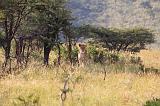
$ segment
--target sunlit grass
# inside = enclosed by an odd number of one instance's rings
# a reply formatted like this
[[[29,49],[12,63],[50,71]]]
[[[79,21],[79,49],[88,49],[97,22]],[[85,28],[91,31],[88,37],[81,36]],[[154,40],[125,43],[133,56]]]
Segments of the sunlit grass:
[[[70,78],[72,81],[69,82],[69,87],[71,90],[71,92],[68,92],[66,101],[65,102],[65,106],[142,106],[146,101],[155,97],[160,98],[160,77],[156,75],[152,74],[148,75],[140,75],[128,73],[108,73],[105,80],[103,80],[103,73],[96,73],[94,72],[90,73],[85,71],[87,70],[80,68],[76,68],[73,72],[66,68],[68,66],[65,66],[65,69],[53,69],[41,67],[42,66],[36,67],[31,66],[20,74],[16,76],[10,76],[5,79],[1,79],[0,84],[0,106],[14,106],[13,103],[19,102],[17,98],[21,96],[26,97],[33,94],[39,97],[39,103],[43,106],[60,106],[61,104],[60,94],[64,84],[63,79],[64,73],[71,74],[72,72],[72,76]],[[81,76],[81,80],[74,85],[72,82],[75,78]]]
[[[160,68],[160,51],[156,50],[145,50],[141,51],[139,55],[142,59],[145,65],[145,66],[150,67]]]
[[[105,66],[105,70],[107,71],[106,80],[104,80],[104,66],[94,65],[93,64],[85,67],[85,68],[78,67],[72,68],[64,64],[61,68],[55,67],[45,67],[40,63],[34,61],[25,69],[19,74],[15,75],[10,75],[4,79],[0,79],[0,106],[25,106],[23,102],[19,101],[19,98],[25,98],[26,101],[29,101],[29,97],[31,96],[31,99],[36,100],[39,102],[38,106],[61,106],[62,102],[60,97],[64,84],[64,80],[66,77],[66,75],[70,75],[69,85],[68,86],[70,90],[67,94],[67,97],[64,104],[66,106],[141,106],[148,100],[155,98],[160,98],[160,76],[155,74],[141,74],[131,73],[131,69],[136,70],[131,67],[122,68],[114,66]],[[147,67],[153,67],[157,68],[159,65],[158,61],[160,56],[159,51],[142,51],[139,55],[142,57],[143,61]],[[75,80],[79,78],[79,81]],[[31,106],[29,103],[27,106]]]

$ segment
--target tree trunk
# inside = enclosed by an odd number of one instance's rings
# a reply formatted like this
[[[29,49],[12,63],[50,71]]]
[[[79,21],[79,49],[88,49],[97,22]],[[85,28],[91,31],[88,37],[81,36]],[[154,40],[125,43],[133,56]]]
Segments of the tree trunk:
[[[62,64],[61,63],[61,51],[59,43],[57,46],[58,50],[58,65]]]
[[[72,46],[71,39],[72,38],[68,37],[68,44],[69,42],[68,49],[68,56],[71,64],[71,66],[73,62],[72,61],[72,54],[71,56],[72,50]]]
[[[17,60],[17,64],[18,68],[22,66],[22,62],[24,57],[23,56],[23,52],[22,54],[23,50],[23,44],[24,46],[23,41],[23,40],[20,36],[20,38],[16,40],[15,38],[16,46],[16,55],[15,55]]]
[[[4,68],[5,70],[8,65],[9,67],[9,72],[11,72],[11,62],[10,58],[11,44],[11,40],[6,40],[6,44],[4,49],[5,53],[5,59],[4,64]],[[9,64],[9,62],[10,62],[10,63]]]
[[[27,45],[27,49],[26,58],[24,59],[25,61],[25,67],[27,67],[29,61],[29,57],[32,51],[32,41],[33,40],[29,39],[29,45]],[[24,51],[25,51],[25,45],[24,47]],[[25,54],[26,53],[24,53],[24,54]]]
[[[44,64],[47,65],[49,64],[49,55],[51,50],[51,46],[46,42],[44,44]]]

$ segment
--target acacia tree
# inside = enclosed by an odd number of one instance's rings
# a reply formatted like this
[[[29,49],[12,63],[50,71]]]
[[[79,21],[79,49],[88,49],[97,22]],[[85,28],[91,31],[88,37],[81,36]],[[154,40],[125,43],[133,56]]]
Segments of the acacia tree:
[[[38,29],[35,31],[39,34],[44,46],[44,64],[47,65],[49,64],[49,55],[51,50],[54,45],[59,44],[58,40],[56,39],[60,38],[58,36],[61,31],[65,31],[64,30],[66,27],[71,25],[70,21],[71,19],[70,11],[67,11],[69,10],[65,8],[66,1],[64,0],[45,0],[47,1],[42,1],[39,6],[40,7],[37,7],[38,12],[36,13],[37,15],[36,17],[37,21],[38,25],[37,23]]]
[[[105,28],[95,31],[94,32],[100,36],[100,41],[104,42],[105,46],[108,48],[110,49],[108,50],[113,50],[118,51],[118,52],[122,50],[122,51],[139,52],[141,50],[146,48],[146,45],[153,43],[154,43],[154,34],[150,31],[147,29],[140,28],[130,29],[126,29],[122,30],[118,29],[106,29]]]
[[[90,26],[86,25],[88,26],[84,26],[81,28],[79,28],[84,30],[79,31],[85,35],[89,35],[87,36],[90,37],[95,38],[94,43],[98,43],[102,45],[104,47],[109,49],[107,50],[114,51],[122,51],[139,52],[141,50],[146,48],[146,45],[153,43],[154,43],[154,35],[150,30],[141,28],[125,29],[111,29],[100,27],[101,28],[97,27]]]
[[[33,3],[37,2],[34,0],[1,0],[0,3],[0,11],[2,12],[3,18],[1,18],[1,23],[3,30],[5,33],[3,37],[1,37],[2,42],[1,43],[5,52],[5,59],[4,66],[6,67],[10,58],[11,47],[11,43],[13,39],[17,33],[17,31],[21,25],[23,20],[27,17],[26,16],[32,12]]]

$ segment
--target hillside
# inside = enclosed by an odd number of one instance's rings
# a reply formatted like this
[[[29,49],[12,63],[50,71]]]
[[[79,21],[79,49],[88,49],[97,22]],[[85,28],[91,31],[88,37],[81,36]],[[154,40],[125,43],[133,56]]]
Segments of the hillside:
[[[156,47],[158,47],[158,45],[160,42],[160,38],[158,35],[159,32],[160,34],[160,0],[70,0],[69,6],[71,9],[73,13],[73,16],[76,17],[75,24],[76,25],[85,24],[89,24],[97,26],[110,27],[123,28],[142,27],[149,28],[153,30],[157,35],[157,43]]]
[[[147,28],[151,28],[155,30],[160,32],[160,24],[159,26],[160,20],[160,1],[158,0],[114,0],[70,0],[70,4],[69,5],[71,8],[73,12],[73,15],[78,19],[74,22],[76,22],[76,24],[89,23],[89,24],[98,25],[106,27],[128,27],[143,26]]]

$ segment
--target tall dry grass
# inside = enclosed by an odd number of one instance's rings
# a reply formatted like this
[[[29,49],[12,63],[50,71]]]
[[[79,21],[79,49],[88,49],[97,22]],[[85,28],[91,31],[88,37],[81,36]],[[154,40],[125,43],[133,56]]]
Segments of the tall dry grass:
[[[61,98],[60,96],[63,90],[64,82],[68,76],[69,78],[67,96],[63,106],[141,106],[148,100],[155,98],[160,98],[160,76],[155,74],[142,74],[130,73],[130,68],[122,68],[118,66],[116,69],[114,65],[113,66],[89,65],[84,68],[80,67],[75,67],[73,68],[63,64],[60,68],[56,67],[45,67],[40,63],[35,61],[30,63],[28,67],[21,72],[20,74],[7,76],[6,78],[0,79],[0,106],[34,106],[33,103],[36,106],[61,106],[62,104]],[[144,55],[148,52],[141,52],[142,59],[144,59],[145,65],[148,61],[149,66],[160,66],[155,64],[155,63],[146,59],[150,58],[153,59],[157,59],[154,54],[155,53],[160,56],[157,52],[153,52],[150,57]],[[104,80],[104,68],[107,73],[106,76],[106,80]]]
[[[116,73],[116,74],[112,72],[107,74],[106,79],[107,80],[103,80],[105,74],[94,71],[90,72],[89,68],[79,68],[77,67],[73,69],[67,66],[64,66],[60,68],[48,68],[40,66],[36,62],[31,65],[20,74],[15,76],[11,75],[4,79],[0,79],[0,106],[25,106],[25,103],[18,99],[25,99],[26,103],[29,103],[29,96],[34,96],[30,98],[38,101],[38,106],[61,106],[61,100],[60,95],[63,88],[65,78],[69,75],[70,76],[69,85],[68,84],[69,91],[67,94],[67,98],[64,104],[66,106],[141,106],[148,100],[153,98],[160,98],[160,77],[154,74],[144,75],[139,75],[131,73]],[[95,66],[95,69],[99,69],[101,66]],[[31,104],[26,105],[31,106]]]
[[[160,70],[160,51],[158,50],[144,50],[142,51],[138,54],[142,59],[146,67],[152,67],[159,68]]]

